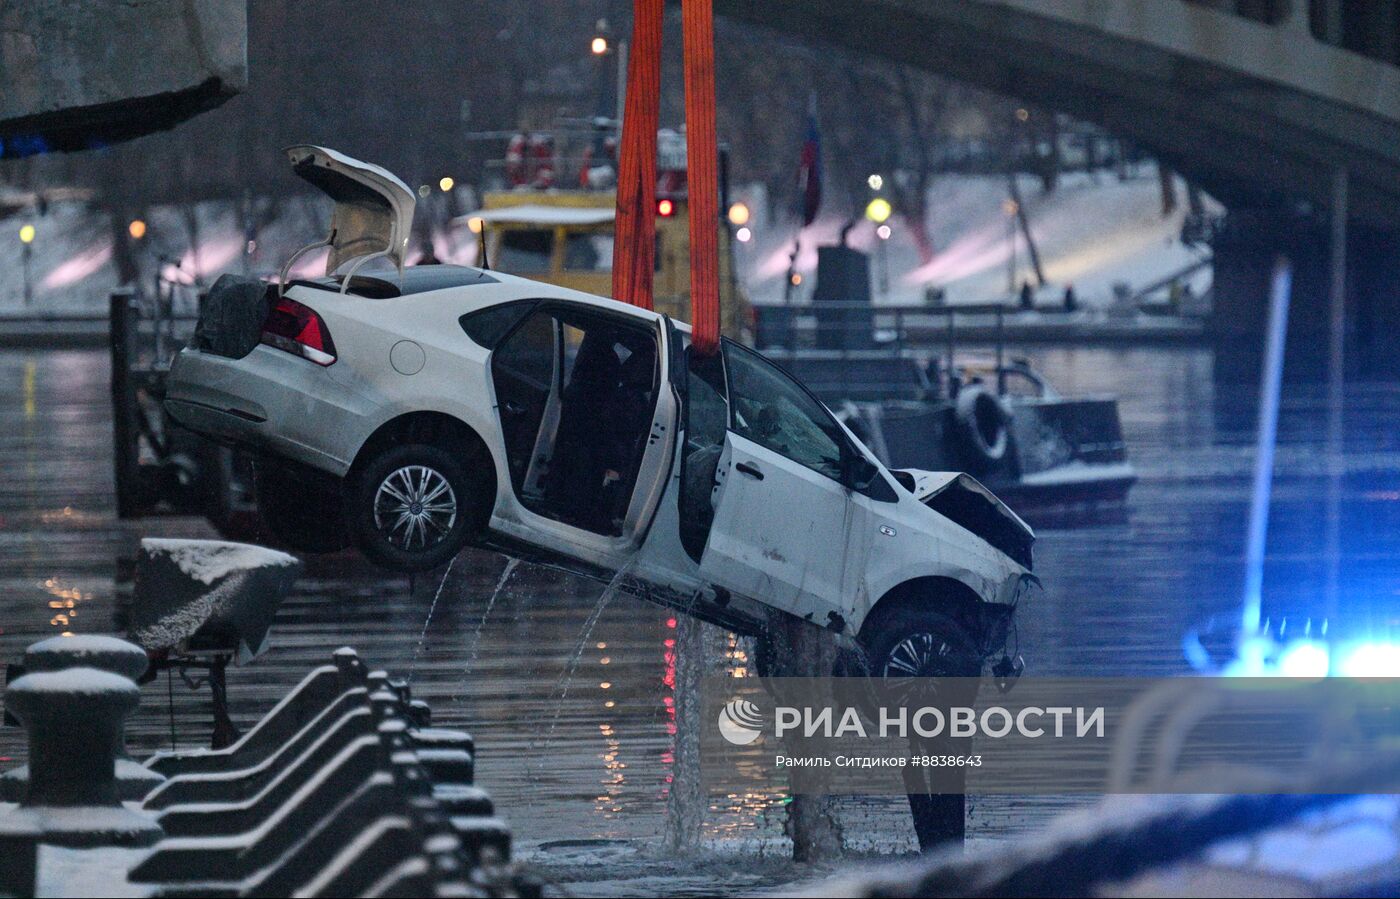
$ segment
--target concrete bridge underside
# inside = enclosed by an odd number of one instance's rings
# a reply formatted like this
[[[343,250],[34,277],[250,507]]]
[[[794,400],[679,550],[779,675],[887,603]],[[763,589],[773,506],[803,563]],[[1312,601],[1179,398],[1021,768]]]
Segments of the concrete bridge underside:
[[[809,0],[715,0],[720,14],[930,70],[1091,121],[1142,146],[1220,199],[1230,211],[1228,226],[1216,239],[1217,305],[1213,330],[1221,346],[1233,350],[1218,359],[1217,374],[1225,380],[1253,379],[1266,308],[1266,276],[1274,254],[1285,252],[1295,263],[1295,304],[1288,362],[1291,376],[1309,379],[1322,374],[1329,276],[1329,221],[1341,169],[1346,174],[1348,351],[1354,372],[1400,376],[1400,365],[1384,340],[1400,323],[1400,94],[1400,68],[1320,40],[1309,26],[1309,17],[1346,1],[1273,0],[1271,23],[1235,15],[1230,2],[1173,0]]]
[[[126,0],[116,3],[81,0],[12,0],[0,3],[0,159],[51,152],[92,149],[164,129],[224,102],[246,86],[247,0]]]

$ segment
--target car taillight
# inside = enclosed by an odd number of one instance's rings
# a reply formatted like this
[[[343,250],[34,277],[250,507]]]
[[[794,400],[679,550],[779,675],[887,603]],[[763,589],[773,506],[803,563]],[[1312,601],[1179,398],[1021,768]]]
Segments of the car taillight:
[[[296,301],[283,297],[276,302],[263,325],[261,336],[262,343],[300,356],[323,366],[328,366],[336,361],[335,347],[324,321],[314,310]]]

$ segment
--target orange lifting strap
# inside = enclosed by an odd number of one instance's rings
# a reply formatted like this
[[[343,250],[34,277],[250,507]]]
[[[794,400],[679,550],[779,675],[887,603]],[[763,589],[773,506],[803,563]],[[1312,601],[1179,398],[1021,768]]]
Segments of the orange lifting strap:
[[[647,309],[653,308],[653,274],[655,241],[656,134],[659,122],[660,57],[664,0],[634,0],[633,40],[628,66],[616,202],[616,236],[613,271],[613,297]]]
[[[658,124],[661,37],[664,0],[634,0],[633,48],[628,67],[617,202],[613,297],[652,309],[655,240],[656,139]],[[718,254],[718,156],[715,115],[713,13],[711,0],[684,0],[682,7],[687,146],[692,342],[697,354],[710,355],[718,350],[720,329]]]

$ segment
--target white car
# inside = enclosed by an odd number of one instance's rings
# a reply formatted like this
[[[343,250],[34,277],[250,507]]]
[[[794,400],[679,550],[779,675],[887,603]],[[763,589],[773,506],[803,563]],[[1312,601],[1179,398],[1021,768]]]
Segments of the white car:
[[[295,171],[336,200],[329,244],[328,276],[288,282],[271,284],[226,276],[210,292],[196,337],[170,368],[165,403],[172,418],[197,433],[259,454],[258,498],[264,518],[286,543],[304,550],[335,550],[353,541],[368,558],[391,568],[415,572],[444,564],[466,544],[484,546],[602,578],[617,576],[633,591],[745,633],[762,633],[775,613],[795,616],[857,640],[883,674],[975,673],[995,654],[1011,666],[1004,649],[1015,605],[1031,584],[1031,529],[967,474],[887,470],[800,382],[746,346],[726,341],[719,356],[704,358],[690,352],[687,326],[634,306],[484,269],[444,265],[402,267],[415,198],[391,173],[320,147],[289,149]],[[387,260],[397,271],[357,274],[375,256]]]

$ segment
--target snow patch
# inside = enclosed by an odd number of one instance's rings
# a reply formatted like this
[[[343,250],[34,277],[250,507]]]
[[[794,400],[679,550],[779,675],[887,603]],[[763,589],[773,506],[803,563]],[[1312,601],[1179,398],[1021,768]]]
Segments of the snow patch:
[[[260,546],[222,541],[163,538],[145,538],[141,541],[142,549],[153,557],[166,556],[185,574],[202,583],[211,584],[233,572],[265,567],[285,567],[297,564],[296,557]]]
[[[140,897],[153,895],[156,887],[146,884],[132,884],[125,874],[146,858],[152,850],[117,847],[71,848],[40,844],[39,848],[36,896],[83,896]]]
[[[27,655],[61,654],[66,657],[81,658],[86,656],[103,655],[142,654],[140,649],[127,641],[111,635],[81,634],[72,634],[44,640],[29,647],[26,651]]]
[[[150,649],[172,649],[196,633],[212,616],[225,600],[235,597],[242,591],[247,572],[239,572],[237,576],[231,577],[214,589],[195,600],[165,615],[153,623],[134,631],[132,637],[139,644]]]
[[[76,667],[62,670],[27,674],[13,682],[8,688],[9,692],[26,693],[53,693],[91,695],[110,693],[128,693],[135,694],[139,692],[134,682],[117,674],[88,667]]]
[[[1086,463],[1082,460],[1074,460],[1069,463],[1039,472],[1023,473],[1021,483],[1031,486],[1040,486],[1070,484],[1108,480],[1120,480],[1135,479],[1136,471],[1130,463],[1097,464]]]

